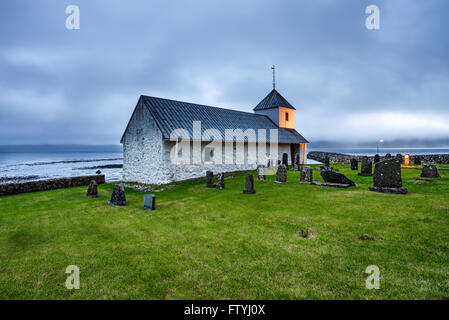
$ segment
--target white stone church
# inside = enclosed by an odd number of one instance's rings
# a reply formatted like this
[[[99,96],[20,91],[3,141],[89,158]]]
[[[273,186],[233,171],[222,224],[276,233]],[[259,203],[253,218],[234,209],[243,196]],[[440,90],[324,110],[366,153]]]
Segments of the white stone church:
[[[295,130],[295,108],[274,88],[254,109],[252,113],[159,98],[142,95],[139,99],[121,140],[124,155],[123,176],[124,181],[152,184],[162,184],[205,176],[206,171],[210,170],[215,173],[248,170],[255,170],[258,164],[267,165],[267,159],[275,163],[282,158],[283,153],[288,154],[289,164],[293,164],[296,154],[299,154],[300,163],[306,163],[308,141]],[[238,154],[237,150],[243,150],[242,157],[243,161],[235,161],[238,156],[234,154],[231,163],[224,152],[228,146]],[[187,156],[191,161],[173,161],[173,154],[177,157]],[[184,141],[179,143],[178,132],[182,132]],[[261,150],[260,141],[266,141],[266,148]],[[210,143],[217,140],[216,135],[221,136],[218,143]],[[228,132],[233,132],[234,136],[229,136]],[[196,124],[200,124],[200,130]],[[186,145],[186,139],[190,139]]]

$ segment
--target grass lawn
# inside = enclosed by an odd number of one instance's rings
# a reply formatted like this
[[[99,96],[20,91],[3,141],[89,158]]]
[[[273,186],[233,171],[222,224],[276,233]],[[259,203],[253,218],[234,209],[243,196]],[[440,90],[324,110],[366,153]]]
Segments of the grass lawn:
[[[403,169],[403,183],[409,190],[408,196],[376,193],[368,190],[373,177],[360,177],[346,165],[333,165],[358,184],[356,188],[338,189],[299,184],[299,173],[289,171],[287,184],[276,184],[272,175],[264,182],[255,181],[256,195],[243,195],[244,173],[229,174],[226,179],[226,190],[205,189],[205,178],[171,185],[156,194],[157,211],[141,210],[143,193],[127,188],[128,206],[119,208],[107,205],[114,185],[100,185],[98,199],[85,198],[86,187],[0,197],[0,299],[449,299],[449,171],[440,170],[441,179],[416,183],[420,169]],[[380,268],[380,290],[365,289],[365,270],[371,264]],[[67,265],[77,265],[80,269],[80,290],[68,290],[65,286]],[[314,179],[322,181],[318,171],[314,171]]]

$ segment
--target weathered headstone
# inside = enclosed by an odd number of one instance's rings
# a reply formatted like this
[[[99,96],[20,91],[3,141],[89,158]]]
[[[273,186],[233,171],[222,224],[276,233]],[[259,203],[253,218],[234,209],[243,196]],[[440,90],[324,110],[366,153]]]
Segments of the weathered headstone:
[[[376,154],[374,157],[374,162],[375,164],[379,162],[380,161],[380,157],[379,154]]]
[[[396,160],[397,158],[400,162],[400,164],[402,164],[404,160],[402,154],[398,153],[396,156]]]
[[[355,183],[351,180],[341,173],[336,172],[329,170],[322,170],[320,173],[324,181],[327,183],[342,184],[351,186],[355,186]]]
[[[300,156],[299,153],[296,153],[295,155],[295,159],[293,169],[291,170],[295,171],[299,171],[300,160]]]
[[[325,156],[324,162],[324,166],[327,167],[331,166],[330,165],[330,161],[329,156]]]
[[[119,206],[126,206],[126,199],[124,185],[122,184],[116,184],[114,187],[113,192],[111,198],[108,202],[110,205]]]
[[[313,168],[311,167],[305,166],[303,167],[302,168],[300,174],[300,182],[303,183],[311,183],[313,180]]]
[[[214,175],[212,171],[207,171],[206,174],[206,187],[211,188],[216,188],[216,185],[214,181]]]
[[[401,164],[398,158],[392,158],[380,162],[376,164],[374,172],[373,181],[374,186],[370,186],[369,190],[373,191],[386,193],[405,194],[408,192],[407,188],[402,187],[401,168]]]
[[[225,176],[223,172],[222,173],[218,173],[217,178],[217,189],[224,189],[225,187]]]
[[[432,165],[428,165],[424,164],[422,167],[422,171],[420,176],[424,178],[441,178],[438,172],[438,170],[436,166]]]
[[[245,177],[245,188],[243,191],[244,194],[255,194],[256,192],[254,188],[254,179],[252,174],[251,173],[247,173]]]
[[[263,165],[259,165],[257,168],[257,180],[260,181],[264,181],[266,180],[265,167]]]
[[[288,169],[288,155],[287,153],[283,153],[282,158],[282,163],[286,168],[287,171]]]
[[[282,164],[278,166],[276,174],[276,181],[274,182],[281,183],[286,183],[287,181],[287,170],[285,165]]]
[[[358,160],[354,158],[352,158],[351,161],[351,170],[359,171],[358,170]]]
[[[155,196],[153,195],[144,195],[143,197],[143,201],[144,203],[143,208],[147,210],[155,210]]]
[[[392,157],[390,153],[388,153],[385,155],[385,159],[391,159]]]
[[[415,156],[414,159],[414,164],[416,165],[420,165],[422,164],[421,159],[419,156]]]
[[[98,189],[97,182],[95,180],[91,180],[90,184],[89,184],[87,192],[86,197],[93,198],[99,197],[98,196]]]
[[[367,156],[363,156],[365,157],[362,157],[361,170],[361,172],[357,174],[360,176],[372,176],[372,162]]]

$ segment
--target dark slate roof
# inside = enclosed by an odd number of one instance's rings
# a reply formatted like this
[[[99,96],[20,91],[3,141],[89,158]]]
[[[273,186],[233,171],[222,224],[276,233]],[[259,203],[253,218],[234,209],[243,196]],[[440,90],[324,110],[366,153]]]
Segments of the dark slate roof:
[[[201,121],[202,132],[208,129],[218,129],[225,141],[225,129],[241,129],[244,131],[247,129],[254,129],[257,135],[257,129],[266,129],[267,142],[269,142],[270,134],[270,129],[279,129],[278,134],[278,143],[307,143],[309,142],[294,129],[279,128],[271,119],[264,115],[196,104],[147,96],[141,96],[140,101],[145,106],[153,117],[158,127],[162,133],[164,139],[170,139],[170,134],[176,129],[182,128],[187,130],[193,140],[193,121]],[[249,141],[246,137],[244,141]]]
[[[274,89],[253,109],[254,111],[261,110],[270,109],[279,107],[279,106],[296,110],[276,89]]]

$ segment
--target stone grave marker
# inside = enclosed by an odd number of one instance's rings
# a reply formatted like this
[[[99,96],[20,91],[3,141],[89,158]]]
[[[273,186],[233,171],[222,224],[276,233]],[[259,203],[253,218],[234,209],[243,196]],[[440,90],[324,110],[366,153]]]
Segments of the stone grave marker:
[[[285,165],[281,164],[280,164],[277,169],[276,176],[276,181],[274,182],[281,183],[286,183],[287,181],[287,170]]]
[[[380,157],[379,154],[376,154],[374,157],[374,162],[375,164],[379,162],[380,161]]]
[[[293,169],[291,170],[295,171],[299,171],[300,160],[300,156],[299,153],[296,153],[295,155],[295,159]]]
[[[243,191],[244,194],[255,194],[256,192],[256,190],[254,188],[254,179],[252,174],[251,173],[247,173],[245,177],[245,188]]]
[[[216,188],[216,185],[214,181],[214,175],[212,171],[207,171],[206,174],[206,187],[209,188]]]
[[[358,160],[354,158],[352,158],[351,161],[351,170],[356,171],[358,171]]]
[[[373,186],[369,186],[369,190],[378,192],[400,194],[407,194],[408,192],[407,188],[402,187],[401,168],[401,164],[398,158],[392,158],[380,162],[376,164],[374,172],[373,181]]]
[[[370,159],[366,156],[364,156],[363,158],[362,156],[361,171],[361,172],[357,174],[360,176],[372,176],[372,163]]]
[[[95,180],[91,180],[89,185],[88,188],[87,192],[86,197],[93,198],[99,197],[98,196],[98,186],[96,181]]]
[[[223,171],[222,173],[218,173],[217,178],[217,189],[224,189],[225,187],[225,176]]]
[[[144,209],[149,210],[155,210],[155,196],[153,195],[144,195],[143,198],[143,203],[144,201],[143,207]]]
[[[352,186],[356,186],[354,182],[346,177],[344,174],[336,172],[329,170],[322,170],[320,173],[324,181],[327,183],[339,184]]]
[[[286,168],[287,171],[288,169],[288,155],[287,153],[283,153],[282,158],[282,163]]]
[[[264,181],[266,180],[265,167],[263,165],[259,165],[257,168],[257,180],[260,181]]]
[[[303,167],[302,168],[300,174],[300,182],[303,183],[311,183],[313,180],[313,171],[312,167],[305,166]]]
[[[441,178],[441,176],[439,175],[437,167],[434,165],[424,164],[422,167],[422,171],[420,176],[424,178]]]
[[[111,198],[108,202],[110,205],[117,206],[126,206],[126,198],[124,186],[123,184],[116,184],[114,187],[113,192]]]

